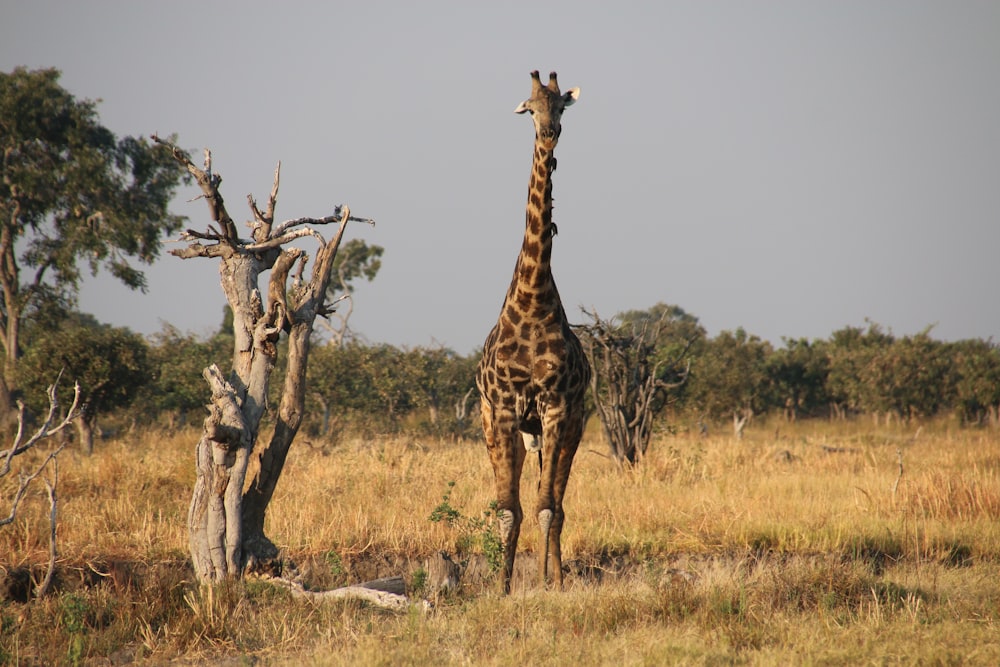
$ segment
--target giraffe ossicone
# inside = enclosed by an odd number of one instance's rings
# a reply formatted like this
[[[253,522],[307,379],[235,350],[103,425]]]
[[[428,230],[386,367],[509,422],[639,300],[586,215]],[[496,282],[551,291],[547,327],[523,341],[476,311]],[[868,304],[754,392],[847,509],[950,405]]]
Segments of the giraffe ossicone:
[[[523,512],[520,502],[520,478],[527,453],[538,453],[540,474],[535,512],[539,525],[541,542],[538,549],[540,580],[544,586],[551,576],[557,586],[562,587],[561,534],[564,518],[563,501],[573,459],[584,428],[584,398],[591,371],[579,341],[569,326],[551,271],[552,240],[556,230],[552,218],[552,174],[557,166],[553,151],[561,136],[563,111],[579,99],[579,87],[560,92],[556,73],[550,73],[548,84],[543,86],[538,71],[532,72],[532,96],[516,107],[516,113],[530,113],[536,129],[522,246],[499,318],[487,338],[477,373],[484,433],[495,480],[504,554],[502,578],[503,591],[509,593]]]

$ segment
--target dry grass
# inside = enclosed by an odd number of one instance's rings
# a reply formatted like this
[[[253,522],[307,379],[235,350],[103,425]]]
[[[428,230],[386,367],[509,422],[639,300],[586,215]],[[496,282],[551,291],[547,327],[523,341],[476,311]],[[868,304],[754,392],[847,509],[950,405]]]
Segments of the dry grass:
[[[316,606],[296,600],[261,580],[203,589],[192,585],[186,563],[186,512],[193,480],[193,431],[172,437],[151,433],[101,444],[92,458],[63,454],[60,476],[61,591],[41,601],[0,603],[0,662],[31,664],[144,661],[194,663],[239,654],[267,664],[624,664],[999,664],[998,627],[1000,615],[1000,434],[984,430],[957,430],[942,422],[914,429],[819,423],[752,427],[746,438],[666,436],[656,442],[640,469],[620,473],[608,461],[596,436],[590,434],[579,452],[568,495],[564,553],[570,572],[565,593],[546,592],[518,577],[513,596],[499,597],[483,563],[493,478],[482,445],[393,438],[294,449],[270,511],[267,530],[312,585],[326,587],[389,574],[404,574],[414,594],[425,594],[422,560],[441,549],[472,563],[460,590],[438,600],[434,611],[394,614],[349,601]],[[45,505],[36,497],[16,524],[0,529],[0,565],[33,566],[46,561]],[[448,492],[447,505],[462,515],[453,525],[427,518]],[[530,517],[537,470],[526,465],[523,502]],[[529,519],[522,530],[521,553],[535,550],[538,534]]]

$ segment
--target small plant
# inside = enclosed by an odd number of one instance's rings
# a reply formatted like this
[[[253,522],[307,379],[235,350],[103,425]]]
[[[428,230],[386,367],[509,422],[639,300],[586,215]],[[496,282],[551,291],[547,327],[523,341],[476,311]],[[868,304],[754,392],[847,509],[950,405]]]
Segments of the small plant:
[[[483,518],[476,520],[481,548],[493,572],[499,571],[503,561],[503,546],[495,528],[497,517],[497,503],[494,499],[489,505],[489,509],[483,512]]]
[[[334,550],[330,550],[325,555],[325,560],[329,568],[330,574],[336,577],[340,577],[346,574],[342,558],[338,552]]]
[[[427,520],[435,523],[444,522],[451,527],[457,527],[460,532],[457,542],[460,550],[469,549],[478,544],[493,572],[500,570],[503,558],[502,543],[495,528],[497,517],[497,501],[492,501],[487,510],[484,510],[481,517],[467,517],[450,504],[450,498],[456,482],[453,480],[448,482],[448,490],[443,494],[441,503],[433,509]]]
[[[85,649],[84,635],[87,629],[86,617],[89,612],[89,606],[87,600],[81,595],[73,593],[67,595],[62,599],[60,619],[64,630],[69,636],[69,643],[66,658],[68,664],[79,665],[84,657]]]
[[[411,594],[418,596],[422,596],[425,592],[427,586],[428,576],[428,572],[423,567],[419,567],[412,573]]]
[[[461,517],[461,513],[450,504],[450,497],[455,485],[455,480],[448,481],[448,490],[443,494],[441,503],[433,509],[429,517],[430,521],[436,523],[443,521],[452,527]]]

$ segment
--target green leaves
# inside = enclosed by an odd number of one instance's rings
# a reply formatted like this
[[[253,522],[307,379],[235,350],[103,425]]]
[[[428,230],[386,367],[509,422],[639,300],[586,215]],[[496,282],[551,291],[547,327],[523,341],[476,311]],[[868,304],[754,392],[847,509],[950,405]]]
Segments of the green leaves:
[[[340,290],[351,292],[353,288],[351,284],[361,277],[368,281],[373,280],[381,266],[381,257],[384,251],[383,247],[375,245],[370,246],[361,239],[353,239],[341,245],[334,260],[334,266],[333,273],[338,277],[337,281],[331,281],[331,287],[333,291]]]
[[[100,124],[94,101],[76,99],[59,85],[57,69],[34,70],[18,68],[9,73],[0,73],[0,182],[0,256],[3,297],[0,312],[4,329],[9,319],[19,319],[42,286],[73,301],[81,277],[80,263],[94,274],[103,267],[131,288],[145,289],[145,278],[132,262],[148,263],[157,257],[162,235],[178,230],[184,218],[169,213],[168,206],[178,184],[185,176],[166,151],[136,137],[117,139],[112,131]],[[17,341],[6,340],[7,349],[17,348]],[[27,281],[20,275],[25,268],[31,270]]]
[[[70,306],[74,305],[83,267],[95,275],[102,267],[130,288],[146,290],[145,276],[134,263],[151,263],[158,255],[162,236],[178,230],[184,218],[169,213],[168,206],[177,185],[187,176],[176,166],[169,152],[142,139],[127,137],[120,140],[99,122],[94,101],[76,99],[58,84],[60,74],[56,69],[29,70],[21,67],[0,75],[0,312],[1,343],[6,357],[5,373],[0,379],[0,394],[5,400],[17,374],[21,321],[28,313],[39,311],[44,300]]]
[[[20,380],[29,401],[45,397],[44,388],[62,371],[70,387],[72,382],[80,382],[86,404],[84,416],[91,417],[99,411],[129,405],[149,379],[150,369],[145,340],[127,329],[80,324],[62,327],[53,331],[37,332],[36,338],[26,352],[19,365]]]
[[[749,409],[756,413],[766,410],[769,380],[766,370],[766,362],[772,351],[772,345],[738,327],[735,331],[723,331],[714,338],[707,341],[692,363],[688,400],[705,415],[712,418],[724,418],[732,415],[733,411]]]

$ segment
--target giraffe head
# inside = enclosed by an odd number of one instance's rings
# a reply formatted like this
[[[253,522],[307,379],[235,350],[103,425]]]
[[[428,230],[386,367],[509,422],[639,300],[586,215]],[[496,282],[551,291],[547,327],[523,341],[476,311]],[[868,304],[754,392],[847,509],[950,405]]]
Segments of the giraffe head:
[[[560,92],[555,71],[550,73],[547,87],[541,83],[538,70],[531,72],[532,82],[532,95],[515,109],[515,113],[530,112],[535,126],[537,140],[542,141],[552,147],[557,143],[561,130],[561,119],[564,109],[573,104],[580,96],[580,88],[573,88],[564,93]]]

